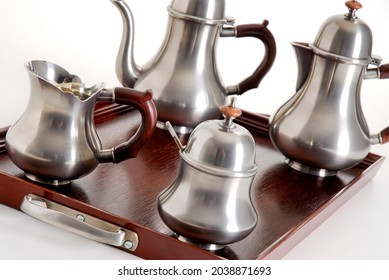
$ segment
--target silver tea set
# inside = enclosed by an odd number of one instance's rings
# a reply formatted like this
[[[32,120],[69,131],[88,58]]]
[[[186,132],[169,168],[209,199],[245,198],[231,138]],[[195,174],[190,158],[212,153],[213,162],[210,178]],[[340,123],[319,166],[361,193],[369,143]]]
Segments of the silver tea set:
[[[133,157],[152,136],[155,128],[168,130],[178,147],[180,162],[178,174],[173,182],[162,190],[157,199],[158,212],[163,222],[183,241],[208,250],[218,250],[247,237],[257,225],[257,215],[251,200],[251,189],[254,178],[259,173],[256,161],[256,144],[250,132],[233,120],[241,115],[241,110],[235,107],[236,96],[256,88],[272,67],[276,54],[276,43],[266,20],[259,24],[234,25],[234,19],[224,16],[225,0],[172,0],[167,9],[169,17],[165,38],[157,54],[143,67],[136,65],[133,55],[134,41],[134,20],[129,6],[122,0],[110,0],[122,15],[123,32],[116,62],[116,75],[124,87],[106,89],[102,83],[86,88],[78,76],[53,63],[45,61],[29,61],[25,66],[30,78],[30,99],[24,114],[9,130],[6,136],[6,147],[10,158],[31,181],[51,185],[65,185],[93,171],[99,163],[111,162],[118,163]],[[293,42],[299,69],[295,94],[269,118],[269,135],[274,147],[286,157],[285,163],[305,176],[327,177],[354,166],[363,160],[369,152],[372,144],[389,142],[389,127],[371,136],[361,108],[360,96],[361,84],[364,79],[389,78],[389,64],[381,65],[381,58],[372,55],[372,32],[366,23],[357,17],[357,11],[363,6],[355,0],[346,2],[347,13],[330,17],[322,24],[313,43]],[[224,86],[216,65],[216,47],[219,37],[255,37],[265,45],[265,53],[260,64],[251,75],[237,85]],[[137,132],[130,140],[110,149],[103,148],[93,123],[95,105],[98,100],[133,106],[141,113],[142,119]],[[189,134],[188,142],[184,146],[176,134]]]

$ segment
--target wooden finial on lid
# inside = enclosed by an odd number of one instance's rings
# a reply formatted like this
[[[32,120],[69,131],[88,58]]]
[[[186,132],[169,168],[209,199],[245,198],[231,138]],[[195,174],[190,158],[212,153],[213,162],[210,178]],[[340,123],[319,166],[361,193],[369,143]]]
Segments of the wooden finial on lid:
[[[362,4],[360,3],[356,0],[353,0],[345,2],[345,5],[351,10],[358,10],[362,8]]]
[[[227,118],[233,119],[239,117],[242,113],[242,112],[239,108],[235,107],[236,98],[235,97],[231,98],[231,104],[222,106],[219,108],[221,113]]]
[[[353,0],[345,2],[345,4],[348,8],[349,9],[349,13],[344,15],[347,16],[345,17],[351,20],[355,20],[359,17],[356,16],[356,11],[363,7],[361,3],[360,3],[356,0]]]

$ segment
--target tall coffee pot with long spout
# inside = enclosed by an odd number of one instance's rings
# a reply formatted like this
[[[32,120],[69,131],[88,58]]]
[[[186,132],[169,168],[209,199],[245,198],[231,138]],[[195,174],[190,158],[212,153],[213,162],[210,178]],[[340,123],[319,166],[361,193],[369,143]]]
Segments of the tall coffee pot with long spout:
[[[116,62],[116,71],[118,78],[124,86],[133,87],[138,90],[151,88],[153,92],[153,99],[158,112],[158,119],[160,124],[169,121],[178,133],[190,133],[196,125],[206,120],[220,117],[219,107],[225,104],[226,96],[240,94],[258,86],[273,64],[276,53],[276,46],[272,33],[267,29],[268,21],[265,20],[262,24],[250,24],[234,26],[234,20],[224,17],[225,0],[173,0],[168,8],[169,17],[167,31],[165,38],[157,54],[143,68],[135,64],[133,55],[134,35],[134,25],[130,7],[122,0],[110,0],[119,10],[123,20],[123,35]],[[265,53],[260,64],[252,74],[237,85],[229,86],[224,86],[218,72],[215,54],[218,37],[253,37],[262,41],[265,47]]]
[[[346,5],[350,11],[344,15],[336,15],[329,18],[323,23],[313,44],[297,43],[292,44],[295,49],[298,61],[299,73],[297,84],[297,93],[280,108],[270,119],[270,138],[277,149],[286,157],[286,161],[292,168],[307,173],[324,177],[334,175],[340,170],[349,168],[359,163],[369,152],[371,144],[384,143],[389,141],[389,127],[374,135],[370,135],[369,130],[362,111],[360,99],[360,89],[364,79],[379,78],[389,78],[389,64],[381,65],[381,60],[371,55],[372,45],[372,32],[365,22],[357,17],[356,11],[362,7],[358,1],[347,1]]]

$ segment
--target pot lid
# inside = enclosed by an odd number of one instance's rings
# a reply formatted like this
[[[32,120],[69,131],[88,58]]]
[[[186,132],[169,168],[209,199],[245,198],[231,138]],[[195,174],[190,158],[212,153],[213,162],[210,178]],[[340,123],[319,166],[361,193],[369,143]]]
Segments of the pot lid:
[[[234,106],[236,98],[233,98],[230,105],[223,106],[220,108],[225,120],[211,120],[203,122],[197,126],[189,137],[186,147],[181,153],[182,158],[188,163],[196,168],[213,173],[227,172],[231,176],[238,176],[236,172],[243,172],[242,176],[251,176],[256,173],[257,169],[255,162],[255,142],[250,132],[242,126],[233,122],[233,119],[241,115],[241,110]]]
[[[174,17],[179,18],[195,21],[201,23],[215,25],[230,24],[234,23],[232,18],[225,18],[225,0],[172,0],[171,4],[168,8],[170,15]]]
[[[329,18],[322,24],[317,34],[314,43],[310,45],[317,54],[327,56],[348,62],[360,64],[369,64],[372,59],[371,55],[372,51],[372,33],[368,25],[356,15],[357,11],[362,8],[362,4],[361,4],[355,0],[344,3],[348,9],[347,13],[343,15],[336,15]]]

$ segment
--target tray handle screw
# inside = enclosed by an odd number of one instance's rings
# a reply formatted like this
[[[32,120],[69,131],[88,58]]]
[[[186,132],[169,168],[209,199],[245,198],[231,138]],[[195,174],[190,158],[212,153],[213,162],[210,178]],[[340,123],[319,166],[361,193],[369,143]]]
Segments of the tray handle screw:
[[[127,240],[123,243],[123,245],[124,247],[129,250],[133,247],[133,243],[131,241]]]

